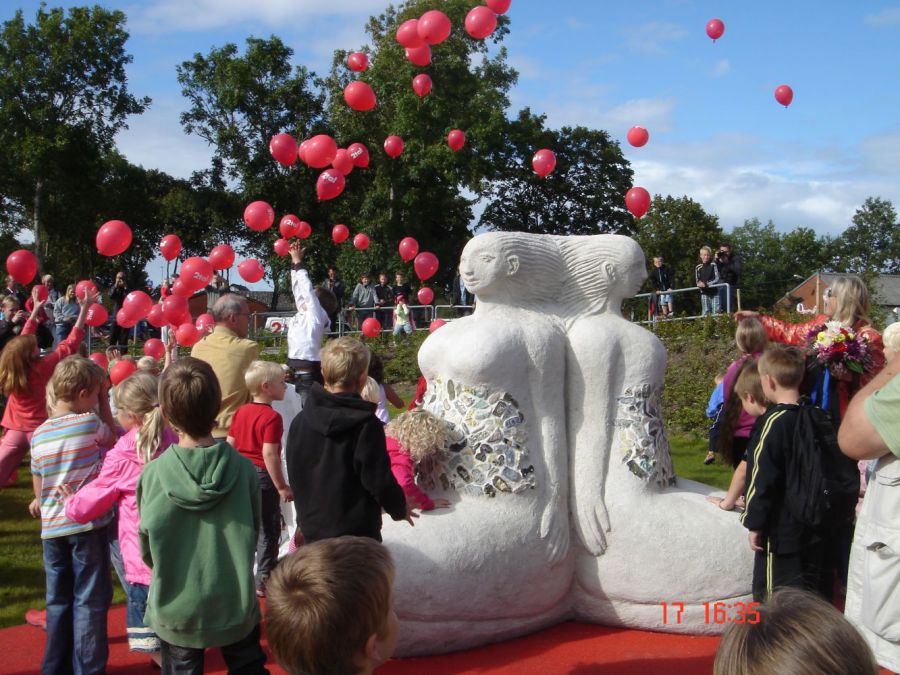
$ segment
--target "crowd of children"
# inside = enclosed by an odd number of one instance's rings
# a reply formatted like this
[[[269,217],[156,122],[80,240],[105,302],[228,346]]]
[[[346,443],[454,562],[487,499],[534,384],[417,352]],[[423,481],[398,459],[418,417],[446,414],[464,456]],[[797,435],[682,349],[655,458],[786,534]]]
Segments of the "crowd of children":
[[[383,380],[380,362],[356,338],[331,339],[321,350],[321,383],[312,383],[301,413],[287,420],[273,407],[286,396],[285,372],[279,364],[254,360],[243,376],[252,401],[237,408],[224,441],[213,438],[222,406],[220,383],[209,364],[197,358],[167,359],[160,376],[155,361],[120,382],[110,396],[108,374],[92,361],[75,354],[83,337],[84,313],[94,298],[85,297],[71,334],[51,353],[40,358],[28,324],[0,355],[3,388],[10,397],[3,422],[7,430],[0,452],[5,482],[30,446],[35,498],[28,510],[40,520],[47,589],[46,645],[42,671],[103,672],[108,656],[106,613],[111,600],[110,541],[115,530],[124,564],[129,649],[148,654],[167,673],[202,672],[205,648],[220,647],[230,671],[267,673],[258,596],[266,598],[266,632],[273,654],[290,673],[369,672],[393,654],[399,628],[391,603],[394,566],[381,541],[382,512],[413,525],[418,510],[450,507],[448,500],[430,498],[414,480],[446,442],[448,428],[441,419],[417,407],[389,421],[386,403],[404,404]],[[767,333],[756,316],[741,319],[735,337],[741,355],[722,376],[715,448],[735,470],[728,493],[714,503],[725,511],[740,507],[754,557],[753,597],[767,603],[760,627],[731,627],[723,640],[715,672],[793,672],[758,666],[774,659],[843,663],[852,654],[860,672],[873,672],[871,653],[849,624],[813,597],[774,591],[784,587],[808,589],[828,599],[844,583],[858,482],[847,487],[848,464],[856,482],[855,464],[842,457],[827,417],[801,397],[807,361],[799,348],[767,347]],[[810,442],[824,459],[815,464],[832,497],[825,505],[816,502],[817,485],[806,485],[811,459],[796,430],[811,420]],[[804,658],[805,624],[814,610],[833,635],[831,649]],[[277,562],[283,530],[282,504],[293,502],[297,516],[296,552]],[[884,332],[888,359],[900,351],[900,328]]]

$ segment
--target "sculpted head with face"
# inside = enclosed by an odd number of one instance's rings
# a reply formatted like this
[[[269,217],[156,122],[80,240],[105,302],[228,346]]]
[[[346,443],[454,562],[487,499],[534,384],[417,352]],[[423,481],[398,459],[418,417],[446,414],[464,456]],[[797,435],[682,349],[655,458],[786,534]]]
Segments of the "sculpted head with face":
[[[565,269],[558,247],[552,237],[522,233],[500,233],[494,232],[479,235],[470,240],[463,250],[459,266],[460,275],[468,290],[475,294],[480,302],[517,304],[521,301],[538,302],[556,300]]]

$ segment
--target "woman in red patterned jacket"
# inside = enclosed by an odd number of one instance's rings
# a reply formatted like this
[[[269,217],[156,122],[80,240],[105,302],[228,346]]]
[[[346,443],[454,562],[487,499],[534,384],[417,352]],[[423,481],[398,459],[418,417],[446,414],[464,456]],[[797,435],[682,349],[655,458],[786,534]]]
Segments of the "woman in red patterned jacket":
[[[883,345],[881,335],[870,325],[869,312],[869,294],[865,285],[858,276],[839,276],[823,293],[824,312],[808,323],[794,324],[749,311],[739,311],[733,316],[737,322],[746,317],[758,316],[771,341],[792,345],[807,346],[811,329],[830,321],[836,321],[853,330],[859,335],[868,339],[871,365],[863,374],[852,373],[832,385],[836,396],[829,408],[836,426],[842,418],[853,395],[870,381],[884,366]]]

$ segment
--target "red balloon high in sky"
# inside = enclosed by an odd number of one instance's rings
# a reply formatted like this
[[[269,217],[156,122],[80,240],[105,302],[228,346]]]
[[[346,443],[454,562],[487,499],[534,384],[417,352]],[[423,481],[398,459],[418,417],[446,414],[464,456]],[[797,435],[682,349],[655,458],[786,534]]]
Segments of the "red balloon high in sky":
[[[245,209],[243,217],[245,224],[252,229],[256,231],[263,231],[271,227],[274,222],[275,214],[271,206],[266,201],[253,201]]]
[[[348,55],[347,64],[349,69],[355,72],[361,72],[366,70],[368,66],[368,58],[366,54],[362,52],[353,52]]]
[[[334,158],[337,151],[337,145],[332,137],[324,134],[319,134],[309,139],[302,144],[304,148],[303,159],[311,168],[324,168],[330,165]]]
[[[332,239],[335,244],[339,244],[345,241],[349,236],[350,232],[346,225],[342,224],[338,224],[333,227],[332,232]]]
[[[390,157],[395,159],[401,155],[404,148],[404,144],[402,138],[396,135],[391,135],[386,138],[384,144],[384,150]]]
[[[452,26],[449,17],[444,13],[438,10],[429,10],[422,15],[418,21],[417,27],[417,31],[422,40],[431,45],[435,45],[441,43],[449,36]]]
[[[367,168],[369,164],[369,154],[365,145],[359,142],[355,142],[348,146],[347,150],[353,162],[353,165],[358,168]]]
[[[361,250],[365,250],[370,246],[370,240],[367,234],[362,233],[358,233],[353,240],[353,244],[356,249]]]
[[[714,42],[724,34],[725,28],[724,24],[720,19],[714,18],[709,21],[706,26],[706,33]]]
[[[645,128],[638,126],[634,126],[627,132],[627,141],[634,147],[642,147],[649,141],[649,133]]]
[[[511,4],[511,0],[485,0],[485,5],[497,14],[504,14],[509,8]]]
[[[649,192],[644,187],[632,187],[626,194],[625,200],[627,209],[633,214],[635,218],[640,218],[649,210],[651,199]]]
[[[431,62],[432,54],[430,46],[423,43],[421,46],[413,48],[407,47],[405,50],[406,57],[411,63],[417,66],[422,67],[428,66]]]
[[[439,265],[437,257],[432,252],[421,252],[415,257],[414,264],[414,269],[419,279],[424,281],[431,277],[437,272]]]
[[[419,243],[412,237],[405,237],[400,242],[398,247],[399,253],[403,261],[408,262],[414,259],[418,253],[419,249]]]
[[[489,36],[495,30],[497,23],[497,19],[496,15],[490,8],[483,5],[479,5],[470,10],[465,19],[465,28],[467,33],[472,37],[476,39],[483,39]]]
[[[103,224],[97,233],[96,240],[97,249],[100,254],[110,257],[118,255],[128,249],[132,242],[132,232],[129,226],[121,220],[111,220]]]
[[[535,172],[543,179],[554,170],[556,165],[556,156],[550,149],[541,149],[536,152],[532,160],[532,165]]]
[[[221,244],[214,247],[211,251],[209,257],[209,261],[215,270],[221,270],[230,268],[234,262],[235,254],[231,246],[227,244]]]
[[[361,81],[350,82],[345,88],[344,93],[344,98],[349,107],[357,111],[367,111],[375,108],[377,101],[376,96],[370,85]],[[306,150],[307,156],[309,158],[309,150]]]
[[[169,234],[162,238],[160,244],[160,251],[163,257],[168,261],[174,260],[180,253],[182,248],[182,243],[179,237],[173,234]]]
[[[272,137],[269,143],[269,150],[272,157],[280,164],[284,166],[291,166],[296,163],[298,156],[298,149],[296,141],[290,134],[285,133],[281,133]]]
[[[787,85],[779,85],[775,91],[775,97],[778,102],[786,107],[790,105],[793,99],[793,91],[791,87]]]
[[[396,41],[406,48],[418,48],[425,44],[425,42],[418,32],[418,19],[409,19],[401,24],[396,31]]]
[[[458,129],[455,129],[450,131],[447,138],[448,146],[455,152],[461,149],[465,145],[466,137],[464,132]]]
[[[423,97],[430,93],[432,88],[432,80],[430,76],[426,74],[419,74],[414,77],[412,81],[412,87],[414,91],[419,97]]]
[[[327,169],[320,174],[317,180],[316,187],[317,195],[320,201],[326,201],[337,197],[343,192],[346,183],[344,175],[335,169]]]

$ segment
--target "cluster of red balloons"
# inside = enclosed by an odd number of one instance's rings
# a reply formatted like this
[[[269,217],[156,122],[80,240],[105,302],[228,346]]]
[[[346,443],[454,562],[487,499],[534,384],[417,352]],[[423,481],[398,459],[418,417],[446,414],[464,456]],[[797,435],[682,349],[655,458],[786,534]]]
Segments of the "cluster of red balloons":
[[[283,166],[292,166],[298,158],[310,168],[326,169],[317,178],[316,191],[320,202],[340,196],[346,185],[345,177],[355,168],[366,168],[369,163],[368,151],[363,144],[356,142],[345,148],[339,148],[333,138],[326,134],[318,134],[298,144],[290,134],[282,133],[272,137],[269,145],[270,155]],[[358,110],[368,110],[375,106],[374,94],[368,84],[358,81],[349,84],[345,91],[345,98],[350,106]],[[274,212],[264,211],[260,213],[245,214],[245,221],[251,228],[261,231],[269,228],[274,221]],[[363,70],[367,67],[368,61],[364,54],[357,52],[351,55],[353,64]],[[247,207],[257,204],[260,210],[266,202],[255,202]]]

